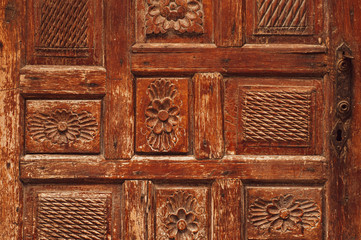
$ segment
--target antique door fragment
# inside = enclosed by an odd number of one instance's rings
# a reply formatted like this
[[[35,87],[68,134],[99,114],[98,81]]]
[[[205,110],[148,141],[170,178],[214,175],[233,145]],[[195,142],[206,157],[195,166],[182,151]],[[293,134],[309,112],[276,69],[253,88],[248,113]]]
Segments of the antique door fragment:
[[[8,213],[1,225],[2,239],[126,239],[172,240],[193,239],[205,240],[256,239],[344,240],[361,238],[359,186],[359,147],[357,118],[359,114],[360,41],[361,9],[356,0],[340,1],[330,0],[66,0],[15,0],[1,6],[5,11],[1,32],[8,33],[0,37],[1,62],[6,73],[0,85],[1,120],[0,145],[6,164],[0,167],[0,177],[7,176],[1,189],[8,197],[0,197],[15,204],[1,203],[2,212]]]

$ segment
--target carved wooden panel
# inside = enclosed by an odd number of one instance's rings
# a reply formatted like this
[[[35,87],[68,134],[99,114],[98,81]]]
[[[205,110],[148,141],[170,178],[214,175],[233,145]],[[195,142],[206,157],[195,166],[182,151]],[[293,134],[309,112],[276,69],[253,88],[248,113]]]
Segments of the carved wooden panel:
[[[25,194],[26,201],[25,206],[24,239],[37,239],[41,240],[56,239],[92,239],[96,240],[105,239],[118,239],[120,232],[119,222],[120,212],[120,186],[101,186],[97,185],[91,186],[64,186],[66,185],[52,186],[39,185],[37,186],[30,186],[26,189]]]
[[[69,0],[65,2],[60,0],[52,0],[32,1],[28,1],[28,7],[27,11],[29,16],[28,23],[27,35],[29,39],[27,43],[27,61],[31,64],[82,64],[97,65],[101,63],[102,44],[102,2],[98,0]]]
[[[324,4],[322,0],[246,0],[246,30],[248,38],[248,42],[267,43],[280,43],[284,42],[291,43],[308,43],[319,44],[323,43],[324,21],[323,4]]]
[[[188,107],[188,83],[189,79],[185,78],[146,78],[142,79],[137,79],[137,95],[136,118],[136,150],[139,152],[165,153],[188,152]]]
[[[309,83],[289,80],[284,82],[283,86],[272,86],[272,79],[265,80],[262,86],[253,85],[255,82],[250,85],[238,83],[231,79],[226,82],[225,111],[225,126],[226,146],[229,154],[243,154],[247,153],[262,154],[313,154],[318,151],[320,146],[315,145],[316,141],[320,141],[319,136],[319,132],[321,127],[320,122],[322,114],[322,109],[319,88],[319,83],[309,81]],[[270,83],[265,84],[266,81]]]
[[[257,0],[256,17],[256,24],[255,28],[256,33],[265,34],[305,34],[310,33],[311,27],[313,23],[310,20],[310,0]]]
[[[247,213],[245,217],[246,219],[247,239],[302,239],[306,240],[323,239],[323,189],[320,187],[311,187],[306,186],[302,187],[247,187],[246,194],[246,205]]]
[[[209,226],[210,222],[210,192],[208,187],[176,186],[157,185],[155,188],[154,198],[155,204],[154,213],[155,225],[154,223],[155,231],[155,239],[160,240],[177,239],[210,239],[210,230]]]
[[[137,42],[182,42],[186,41],[194,43],[197,42],[208,42],[212,41],[211,35],[213,31],[213,25],[212,12],[213,6],[212,1],[208,0],[146,0],[148,1],[138,0],[135,11],[137,16]]]
[[[27,153],[88,153],[95,154],[100,152],[101,118],[101,100],[26,100],[25,133],[25,149]]]

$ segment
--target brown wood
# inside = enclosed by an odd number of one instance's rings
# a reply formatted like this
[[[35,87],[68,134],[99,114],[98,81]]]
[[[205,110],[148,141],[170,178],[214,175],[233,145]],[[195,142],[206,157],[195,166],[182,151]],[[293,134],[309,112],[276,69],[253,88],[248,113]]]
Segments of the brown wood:
[[[20,137],[19,126],[20,122],[19,115],[20,110],[19,83],[17,80],[19,75],[20,51],[19,38],[20,40],[20,16],[16,11],[21,1],[0,1],[0,62],[1,66],[0,75],[1,76],[0,85],[0,178],[0,239],[22,239],[21,228],[22,230],[22,203],[21,199],[22,191],[22,185],[19,178],[19,171]]]
[[[22,239],[150,239],[157,240],[207,239],[336,240],[361,239],[360,160],[360,76],[361,8],[357,0],[123,0],[40,0],[0,1],[0,61],[1,65],[0,98],[0,160],[1,193],[0,238],[5,240]]]
[[[194,141],[195,149],[195,157],[198,159],[213,159],[222,158],[224,153],[223,124],[222,96],[223,86],[223,78],[221,74],[217,73],[198,73],[193,77],[194,85],[194,103],[195,132],[196,132]]]

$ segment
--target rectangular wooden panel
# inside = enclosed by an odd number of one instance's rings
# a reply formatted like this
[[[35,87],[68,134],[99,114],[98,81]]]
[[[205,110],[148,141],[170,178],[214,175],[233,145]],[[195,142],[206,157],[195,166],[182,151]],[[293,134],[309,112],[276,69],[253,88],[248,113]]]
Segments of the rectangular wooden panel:
[[[213,216],[213,239],[220,239],[235,240],[242,239],[243,226],[241,221],[243,213],[243,187],[241,181],[237,179],[219,179],[213,183],[212,188]]]
[[[73,153],[96,154],[100,153],[101,119],[101,100],[26,100],[25,143],[25,149],[26,153]]]
[[[223,78],[221,74],[217,73],[198,73],[193,77],[195,98],[194,112],[195,126],[194,146],[196,158],[200,159],[215,158],[222,158],[224,153],[223,124],[222,96],[223,88]]]
[[[322,99],[321,82],[313,79],[305,80],[287,79],[279,80],[276,85],[272,85],[278,80],[269,78],[244,78],[240,79],[228,79],[226,84],[225,107],[225,130],[227,153],[232,154],[316,154],[321,152],[323,142],[321,137],[323,108]]]
[[[37,239],[41,240],[60,239],[119,239],[120,235],[120,186],[110,185],[105,186],[97,185],[90,186],[88,185],[76,185],[72,186],[60,185],[35,185],[26,187],[25,196],[25,211],[24,234],[24,239]]]
[[[20,87],[23,95],[47,94],[69,94],[76,95],[80,94],[99,95],[105,95],[106,85],[106,71],[103,67],[83,66],[70,67],[66,66],[46,66],[28,65],[20,70]]]
[[[149,221],[154,221],[154,223],[147,223],[155,228],[149,230],[149,239],[159,240],[168,239],[211,239],[210,235],[211,233],[211,205],[210,190],[208,186],[204,186],[182,185],[178,184],[174,185],[166,184],[155,184],[153,190],[152,203]]]
[[[137,21],[136,26],[136,35],[137,43],[152,42],[157,42],[168,43],[175,42],[182,43],[186,42],[197,43],[208,43],[213,42],[213,0],[177,1],[159,1],[153,0],[147,1],[137,0],[136,3],[135,13]]]
[[[246,209],[247,213],[245,213],[247,234],[245,239],[268,239],[272,240],[287,239],[323,240],[323,187],[317,187],[302,186],[298,187],[278,187],[274,186],[254,187],[251,186],[246,188]]]
[[[188,130],[189,108],[188,99],[189,95],[188,78],[163,78],[159,79],[153,78],[139,78],[137,81],[137,87],[136,126],[136,151],[140,152],[165,153],[188,153]]]
[[[26,34],[27,38],[26,45],[27,51],[26,62],[29,64],[48,64],[53,65],[57,64],[82,65],[101,65],[103,61],[102,38],[102,22],[103,16],[102,1],[96,0],[69,0],[65,2],[58,0],[52,0],[34,1],[32,0],[27,2]]]
[[[247,42],[263,43],[266,44],[273,43],[277,44],[282,43],[306,43],[323,44],[325,40],[323,35],[325,23],[324,16],[324,2],[321,0],[246,0],[246,4],[245,21]]]

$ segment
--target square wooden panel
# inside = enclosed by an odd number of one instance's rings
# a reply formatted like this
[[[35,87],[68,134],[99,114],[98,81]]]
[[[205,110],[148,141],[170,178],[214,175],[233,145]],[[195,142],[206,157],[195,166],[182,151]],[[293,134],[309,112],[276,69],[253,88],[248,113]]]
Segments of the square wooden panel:
[[[320,82],[311,80],[305,81],[299,81],[290,79],[283,81],[283,85],[279,85],[280,81],[275,85],[273,85],[275,79],[265,79],[259,80],[254,79],[253,83],[249,84],[252,79],[244,79],[244,84],[234,79],[229,79],[226,84],[225,109],[226,124],[225,125],[226,147],[228,154],[316,154],[321,152],[322,147],[320,134],[322,131],[322,96],[320,90]]]
[[[273,43],[285,42],[310,43],[320,44],[318,37],[320,37],[324,29],[323,16],[323,0],[246,0],[246,30],[248,38],[246,42]]]
[[[213,42],[213,0],[159,0],[137,0],[135,10],[137,18],[137,24],[136,35],[137,43],[182,43],[186,42],[193,43],[209,43]]]
[[[188,134],[189,108],[188,104],[189,88],[188,86],[189,78],[143,78],[137,79],[136,102],[136,151],[146,153],[188,153]]]
[[[36,239],[40,240],[59,239],[111,239],[119,239],[120,231],[120,186],[114,186],[110,185],[104,186],[97,185],[89,186],[83,186],[79,185],[75,186],[57,185],[39,185],[37,186],[28,186],[25,191],[24,235],[24,239]]]
[[[247,234],[246,239],[253,240],[269,239],[271,240],[288,239],[317,240],[323,240],[323,187],[310,187],[306,186],[298,187],[270,187],[247,187],[246,190],[246,230]]]
[[[53,65],[57,64],[80,65],[102,65],[102,28],[103,24],[102,1],[98,0],[69,0],[65,1],[59,0],[43,0],[37,1],[31,0],[27,2],[27,12],[26,53],[26,60],[27,64],[46,64]]]
[[[155,240],[172,239],[210,239],[210,191],[208,187],[196,186],[198,187],[188,186],[166,186],[156,185],[154,196],[155,202]]]
[[[73,153],[96,154],[100,153],[101,125],[101,100],[26,100],[25,128],[25,149],[26,153]]]

